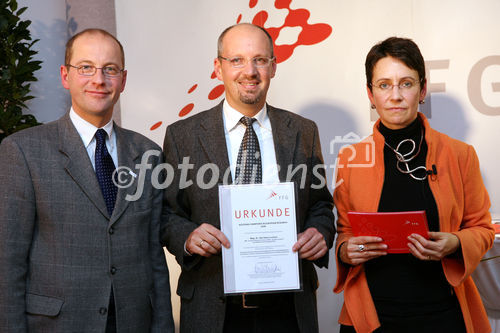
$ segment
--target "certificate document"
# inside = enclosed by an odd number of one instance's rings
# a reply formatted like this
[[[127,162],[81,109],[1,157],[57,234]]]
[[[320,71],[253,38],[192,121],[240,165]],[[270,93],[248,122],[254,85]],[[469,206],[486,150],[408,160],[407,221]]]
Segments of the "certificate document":
[[[229,185],[219,185],[219,197],[221,229],[231,243],[230,249],[222,248],[224,290],[225,294],[231,294],[296,290],[300,290],[300,274],[298,253],[292,251],[292,247],[297,240],[297,234],[294,183],[288,182],[275,184]]]

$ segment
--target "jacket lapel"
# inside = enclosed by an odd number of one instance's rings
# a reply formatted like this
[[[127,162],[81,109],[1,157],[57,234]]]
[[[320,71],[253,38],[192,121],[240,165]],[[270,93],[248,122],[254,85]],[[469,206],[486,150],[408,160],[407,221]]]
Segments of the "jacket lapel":
[[[267,104],[267,111],[271,124],[277,164],[279,168],[279,177],[281,182],[286,181],[287,170],[290,165],[293,165],[293,161],[297,139],[298,130],[294,125],[290,117],[284,112],[282,112]]]
[[[205,119],[200,125],[201,130],[198,135],[198,141],[209,161],[219,167],[219,182],[222,182],[225,173],[229,167],[229,162],[226,142],[224,130],[224,125],[222,111],[223,101],[207,112],[208,113]],[[228,182],[232,184],[232,179],[231,175],[228,175]]]
[[[59,151],[66,156],[67,160],[65,165],[65,169],[72,178],[78,185],[90,200],[104,216],[109,217],[101,190],[96,176],[87,152],[78,133],[71,120],[68,113],[59,120],[58,128],[59,132],[59,140],[60,144]]]
[[[114,130],[116,135],[118,158],[118,164],[117,168],[127,169],[132,171],[137,170],[135,166],[141,162],[141,155],[129,134],[120,127],[114,124]],[[110,223],[116,222],[124,212],[130,203],[126,198],[127,195],[133,196],[136,192],[137,184],[141,175],[137,174],[130,186],[120,187],[118,189],[116,201]],[[141,201],[141,198],[137,199]],[[133,175],[128,175],[129,177]]]

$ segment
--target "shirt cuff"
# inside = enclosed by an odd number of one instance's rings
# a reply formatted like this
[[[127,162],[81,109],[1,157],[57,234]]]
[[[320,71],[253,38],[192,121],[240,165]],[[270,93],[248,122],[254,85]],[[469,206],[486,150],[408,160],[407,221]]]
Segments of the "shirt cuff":
[[[183,246],[184,252],[187,256],[192,256],[192,254],[188,251],[186,247],[186,242],[188,241],[185,241]]]

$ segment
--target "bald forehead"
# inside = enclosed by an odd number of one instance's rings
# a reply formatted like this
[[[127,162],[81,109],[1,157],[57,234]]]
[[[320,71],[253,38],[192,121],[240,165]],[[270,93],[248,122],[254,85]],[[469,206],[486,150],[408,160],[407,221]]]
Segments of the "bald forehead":
[[[226,35],[230,35],[228,34],[242,31],[240,32],[254,32],[261,33],[262,35],[262,37],[266,37],[265,33],[259,28],[258,27],[251,24],[244,23],[233,26],[231,29],[228,30]]]
[[[240,38],[243,36],[247,37],[250,36],[257,39],[265,40],[268,46],[271,56],[274,54],[273,49],[273,42],[270,36],[259,27],[249,23],[240,23],[229,28],[222,33],[218,47],[219,55],[223,52],[224,47],[224,43],[228,41]]]
[[[66,63],[70,62],[73,55],[74,47],[79,44],[83,42],[89,42],[89,39],[93,39],[95,37],[99,37],[106,40],[106,41],[111,43],[119,50],[122,64],[123,68],[125,64],[124,61],[124,55],[123,48],[119,42],[115,38],[105,33],[99,31],[101,30],[90,30],[82,33],[75,38],[67,50],[67,55]]]
[[[90,31],[92,32],[87,32],[79,36],[75,39],[74,44],[77,44],[83,42],[88,42],[89,39],[100,38],[104,39],[107,41],[111,42],[115,47],[119,49],[120,45],[111,37],[105,34],[98,32],[94,32]]]

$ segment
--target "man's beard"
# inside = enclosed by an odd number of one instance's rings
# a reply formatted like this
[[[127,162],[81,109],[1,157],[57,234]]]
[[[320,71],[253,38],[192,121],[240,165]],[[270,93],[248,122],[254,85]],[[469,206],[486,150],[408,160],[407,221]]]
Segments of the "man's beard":
[[[245,104],[251,105],[259,103],[261,99],[262,95],[261,93],[255,96],[247,96],[240,93],[239,96],[240,101]]]

